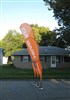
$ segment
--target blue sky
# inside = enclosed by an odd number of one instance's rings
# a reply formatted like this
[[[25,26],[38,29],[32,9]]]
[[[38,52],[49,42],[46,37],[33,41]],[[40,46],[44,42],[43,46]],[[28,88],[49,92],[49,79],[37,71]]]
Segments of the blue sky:
[[[39,26],[43,26],[51,28],[49,29],[52,30],[56,27],[58,27],[57,22],[53,17],[53,13],[52,11],[48,11],[47,7],[46,7],[44,2],[42,1],[44,0],[0,0],[0,17],[1,15],[0,20],[0,24],[1,22],[0,27],[1,27],[0,30],[0,39],[1,39],[5,36],[8,31],[8,30],[12,29],[16,29],[19,33],[20,31],[20,29],[19,28],[21,24],[27,22],[25,23],[34,24],[38,24]]]

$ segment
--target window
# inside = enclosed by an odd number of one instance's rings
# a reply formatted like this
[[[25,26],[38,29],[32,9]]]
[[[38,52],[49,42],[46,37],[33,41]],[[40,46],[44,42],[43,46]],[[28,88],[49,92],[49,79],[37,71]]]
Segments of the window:
[[[45,62],[45,56],[40,56],[40,61]]]
[[[64,62],[64,57],[62,56],[57,56],[57,62],[60,63]]]
[[[21,56],[21,63],[23,61],[24,62],[28,62],[28,56]]]
[[[55,63],[56,59],[55,61],[55,56],[52,56],[52,64],[56,64]]]
[[[28,56],[23,56],[23,62],[28,62]]]

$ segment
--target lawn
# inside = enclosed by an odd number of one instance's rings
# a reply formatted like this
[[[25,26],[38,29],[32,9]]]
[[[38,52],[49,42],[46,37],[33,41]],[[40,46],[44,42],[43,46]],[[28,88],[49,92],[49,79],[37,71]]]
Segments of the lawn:
[[[0,79],[34,79],[33,69],[23,69],[15,68],[14,65],[10,64],[6,65],[0,66]],[[70,79],[70,70],[68,69],[54,69],[56,68],[53,69],[49,68],[51,69],[43,69],[43,79],[54,79],[52,78],[61,79]]]

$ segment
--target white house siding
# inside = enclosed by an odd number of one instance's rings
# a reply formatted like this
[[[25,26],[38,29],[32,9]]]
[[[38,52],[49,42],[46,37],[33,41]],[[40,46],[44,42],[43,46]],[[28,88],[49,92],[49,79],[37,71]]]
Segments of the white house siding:
[[[8,58],[7,57],[3,57],[3,64],[7,64]]]

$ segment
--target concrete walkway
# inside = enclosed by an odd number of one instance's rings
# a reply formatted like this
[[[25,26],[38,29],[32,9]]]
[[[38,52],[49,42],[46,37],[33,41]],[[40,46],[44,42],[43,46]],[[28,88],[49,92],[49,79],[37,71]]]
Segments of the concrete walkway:
[[[45,89],[41,90],[37,88],[37,87],[33,85],[34,81],[32,80],[0,80],[0,100],[70,100],[70,81],[66,80],[59,80],[52,79],[48,80],[43,80],[43,88]]]

